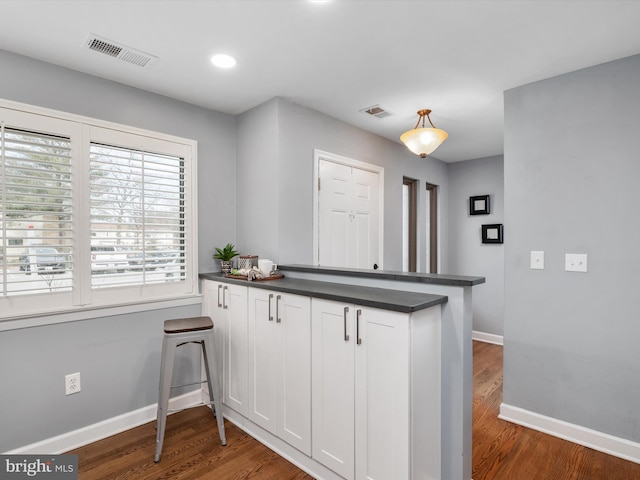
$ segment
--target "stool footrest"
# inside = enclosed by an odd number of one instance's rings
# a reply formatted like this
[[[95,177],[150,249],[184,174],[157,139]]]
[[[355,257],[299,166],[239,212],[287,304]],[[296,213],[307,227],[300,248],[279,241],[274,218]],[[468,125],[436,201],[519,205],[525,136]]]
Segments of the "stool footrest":
[[[207,380],[202,380],[202,381],[190,383],[185,384],[175,385],[170,386],[171,389],[176,388],[183,387],[187,386],[200,385],[207,382]]]
[[[212,402],[204,403],[200,403],[177,409],[170,409],[166,412],[169,414],[170,413],[174,413],[186,410],[192,408],[194,408],[204,406],[210,406],[214,405],[214,401],[210,401]]]

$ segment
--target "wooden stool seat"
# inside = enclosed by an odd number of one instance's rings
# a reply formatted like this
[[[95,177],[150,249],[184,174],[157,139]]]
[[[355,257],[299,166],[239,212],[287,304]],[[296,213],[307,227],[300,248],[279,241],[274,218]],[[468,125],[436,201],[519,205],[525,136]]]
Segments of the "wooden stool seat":
[[[187,332],[210,329],[213,329],[214,325],[212,319],[206,316],[197,317],[168,320],[164,322],[164,332],[168,334],[180,333]]]

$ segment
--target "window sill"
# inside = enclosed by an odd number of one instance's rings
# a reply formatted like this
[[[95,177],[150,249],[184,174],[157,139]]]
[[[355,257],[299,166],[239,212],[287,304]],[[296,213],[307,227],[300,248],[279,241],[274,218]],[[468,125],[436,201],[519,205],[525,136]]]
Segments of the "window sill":
[[[87,307],[80,307],[56,311],[47,310],[42,312],[25,315],[0,317],[0,331],[4,331],[85,320],[103,317],[141,312],[146,311],[193,305],[202,304],[202,295],[197,294],[171,298],[166,298],[126,304],[117,304]]]

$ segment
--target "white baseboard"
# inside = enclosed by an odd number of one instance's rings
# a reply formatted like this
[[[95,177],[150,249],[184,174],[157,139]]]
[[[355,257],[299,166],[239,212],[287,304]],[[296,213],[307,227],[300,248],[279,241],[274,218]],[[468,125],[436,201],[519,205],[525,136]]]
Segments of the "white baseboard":
[[[501,403],[499,418],[545,433],[570,441],[574,443],[640,464],[640,443],[635,442],[574,424],[543,415],[517,407]]]
[[[472,333],[472,339],[475,340],[487,343],[495,344],[499,345],[503,345],[503,336],[476,331],[474,330]]]
[[[153,404],[88,426],[9,451],[4,454],[61,454],[152,421],[156,419],[157,404]],[[201,390],[195,390],[186,394],[171,398],[169,405],[170,409],[184,409],[202,402]]]

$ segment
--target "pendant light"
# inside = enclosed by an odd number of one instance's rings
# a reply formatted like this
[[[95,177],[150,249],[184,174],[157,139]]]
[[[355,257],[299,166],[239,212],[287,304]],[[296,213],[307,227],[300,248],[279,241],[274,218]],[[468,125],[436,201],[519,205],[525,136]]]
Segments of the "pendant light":
[[[410,150],[415,154],[423,158],[430,154],[437,149],[448,136],[447,132],[435,127],[429,117],[431,110],[427,109],[422,109],[417,112],[419,119],[414,129],[408,131],[401,135],[400,139],[406,146]],[[425,117],[429,121],[431,128],[425,126]],[[421,122],[422,120],[422,126],[418,128]]]

